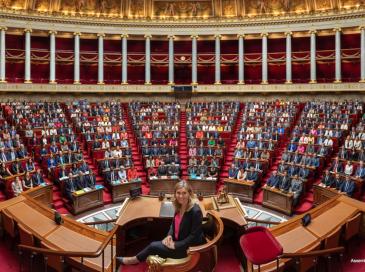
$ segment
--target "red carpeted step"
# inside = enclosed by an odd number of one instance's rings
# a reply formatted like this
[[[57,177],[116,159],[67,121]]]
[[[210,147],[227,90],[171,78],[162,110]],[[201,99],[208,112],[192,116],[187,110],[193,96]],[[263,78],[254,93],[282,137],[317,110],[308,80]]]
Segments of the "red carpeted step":
[[[260,190],[254,195],[254,203],[257,204],[261,205],[263,200],[263,192],[264,191]]]
[[[103,199],[104,205],[109,204],[113,203],[112,202],[112,197],[111,195],[108,191],[104,190],[103,190]]]
[[[313,205],[314,204],[307,201],[303,201],[294,209],[294,213],[296,214],[300,214],[304,213],[308,211],[312,208]]]

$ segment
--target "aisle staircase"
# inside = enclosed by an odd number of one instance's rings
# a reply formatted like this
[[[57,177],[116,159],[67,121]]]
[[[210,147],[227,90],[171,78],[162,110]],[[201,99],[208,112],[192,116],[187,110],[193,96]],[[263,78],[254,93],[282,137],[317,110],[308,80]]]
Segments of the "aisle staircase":
[[[188,174],[187,170],[188,166],[188,151],[187,142],[186,125],[187,121],[186,116],[186,111],[181,109],[180,113],[180,117],[179,138],[179,154],[180,160],[181,176],[184,180],[188,178]]]
[[[130,146],[132,153],[132,160],[135,167],[138,173],[138,176],[141,178],[142,182],[142,190],[143,194],[148,194],[149,192],[149,186],[147,180],[147,176],[143,163],[143,158],[141,152],[141,151],[138,140],[134,131],[130,116],[128,105],[127,103],[123,103],[122,105],[123,109],[123,114],[126,127],[128,135],[128,138]]]
[[[219,176],[217,192],[221,189],[224,184],[224,179],[229,177],[228,176],[228,171],[234,159],[234,152],[236,147],[237,141],[237,136],[241,128],[241,124],[243,115],[244,104],[240,102],[240,108],[238,113],[237,114],[236,120],[232,130],[230,139],[231,140],[227,141],[225,151],[223,155],[223,160]]]

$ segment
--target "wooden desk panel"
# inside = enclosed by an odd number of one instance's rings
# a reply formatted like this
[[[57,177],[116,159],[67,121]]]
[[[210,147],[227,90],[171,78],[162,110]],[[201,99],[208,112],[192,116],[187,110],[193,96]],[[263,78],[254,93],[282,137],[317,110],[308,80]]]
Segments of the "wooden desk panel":
[[[314,198],[313,205],[319,205],[338,195],[338,193],[335,189],[331,188],[327,188],[314,184],[313,187],[314,194]]]
[[[254,187],[255,183],[254,182],[244,181],[239,181],[235,179],[225,179],[225,185],[227,189],[227,193],[233,194],[233,195],[246,202],[253,203],[254,193]]]
[[[71,212],[76,215],[81,213],[85,211],[93,209],[97,207],[103,206],[103,189],[95,189],[90,191],[79,195],[73,194],[74,199],[70,208],[71,208]]]
[[[44,186],[38,186],[30,189],[25,192],[25,194],[29,195],[31,197],[35,200],[49,207],[53,207],[53,186],[52,184],[48,184]]]
[[[159,178],[160,179],[151,179],[149,180],[150,184],[150,194],[153,195],[158,195],[162,193],[167,194],[173,194],[174,192],[175,185],[179,180],[178,178],[174,179],[170,178],[163,179]]]
[[[79,233],[62,226],[60,227],[45,237],[47,240],[49,242],[61,249],[65,251],[88,252],[94,252],[98,249],[102,242],[97,241]],[[84,258],[84,262],[86,265],[86,262],[90,264],[98,267],[102,267],[102,255],[96,258]],[[109,267],[111,264],[111,248],[110,246],[105,249],[104,259],[104,263],[105,267]],[[71,258],[76,262],[73,264],[79,266],[80,258]],[[116,252],[114,246],[113,252]]]
[[[112,199],[113,203],[120,202],[124,200],[126,198],[130,196],[130,190],[133,189],[137,188],[141,188],[141,181],[137,181],[135,182],[131,182],[123,183],[115,185],[111,185],[109,186],[112,194]]]
[[[278,236],[276,236],[276,238],[282,246],[283,248],[283,252],[286,253],[300,252],[305,248],[310,246],[317,241],[318,241],[318,238],[306,229],[306,228],[302,226],[299,226],[282,234]]]
[[[280,190],[268,188],[269,187],[263,187],[263,206],[266,207],[282,212],[286,214],[291,215],[293,211],[293,194],[285,193],[281,192]]]
[[[29,228],[34,233],[40,237],[45,235],[54,230],[59,226],[55,222],[48,217],[23,202],[21,202],[7,208],[7,210],[17,222],[21,223]]]
[[[307,227],[307,229],[317,236],[323,238],[333,231],[336,227],[343,225],[348,218],[350,218],[358,212],[357,208],[348,204],[340,202],[334,206],[330,209],[327,210],[321,214],[312,219],[312,221]]]
[[[208,195],[212,195],[216,194],[217,179],[213,180],[203,179],[188,179],[189,184],[191,185],[192,189],[195,194],[200,194],[204,196]]]

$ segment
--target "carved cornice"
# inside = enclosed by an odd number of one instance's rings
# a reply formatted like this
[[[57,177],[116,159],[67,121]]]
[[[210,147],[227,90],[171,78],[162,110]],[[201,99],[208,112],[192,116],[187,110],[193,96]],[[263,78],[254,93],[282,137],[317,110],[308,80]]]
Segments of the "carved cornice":
[[[277,16],[265,16],[252,18],[248,17],[227,19],[223,18],[197,19],[181,21],[171,20],[164,20],[158,19],[154,20],[140,19],[123,19],[115,18],[111,19],[101,18],[87,18],[62,15],[44,14],[40,13],[36,14],[19,11],[0,11],[0,18],[4,19],[19,20],[27,22],[39,22],[55,24],[66,24],[92,26],[105,26],[131,28],[141,27],[150,28],[188,28],[192,27],[196,28],[217,27],[223,28],[232,27],[248,27],[270,25],[283,25],[301,23],[317,23],[317,22],[354,19],[358,18],[363,19],[365,15],[365,9],[360,9],[356,11],[350,10],[345,10],[336,12],[334,11],[323,13]],[[57,29],[60,31],[63,29]]]
[[[330,93],[336,92],[337,93],[357,92],[363,95],[365,83],[336,83],[320,84],[267,84],[245,85],[241,84],[229,85],[197,85],[196,90],[197,93],[222,93],[220,94],[228,93],[287,93],[311,93],[315,92]],[[77,84],[73,85],[67,84],[0,84],[0,94],[5,93],[27,92],[32,93],[114,93],[120,93],[121,89],[120,85],[97,85]],[[171,86],[167,85],[122,85],[123,93],[171,93]]]

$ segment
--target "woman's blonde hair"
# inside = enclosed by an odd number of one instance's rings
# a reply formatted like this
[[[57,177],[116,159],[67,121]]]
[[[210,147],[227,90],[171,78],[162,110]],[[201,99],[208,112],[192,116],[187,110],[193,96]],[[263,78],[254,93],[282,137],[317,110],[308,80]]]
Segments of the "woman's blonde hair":
[[[177,183],[176,184],[174,190],[174,198],[173,203],[175,210],[176,213],[181,211],[181,204],[177,201],[176,196],[176,194],[177,190],[184,189],[188,192],[189,196],[189,198],[186,211],[188,211],[192,208],[194,204],[194,199],[193,201],[194,195],[192,189],[189,183],[188,184],[185,180],[181,180]]]

